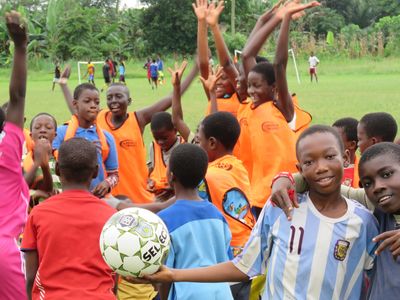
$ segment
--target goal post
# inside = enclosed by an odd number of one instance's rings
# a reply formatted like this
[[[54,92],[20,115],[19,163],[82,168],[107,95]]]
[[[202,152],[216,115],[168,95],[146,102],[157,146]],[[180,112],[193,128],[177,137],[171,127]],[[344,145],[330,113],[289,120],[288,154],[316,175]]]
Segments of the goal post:
[[[85,65],[85,66],[89,63],[86,61],[80,61],[77,63],[78,75],[78,83],[81,84],[82,76],[81,69],[81,65]],[[103,65],[104,63],[104,61],[91,61],[91,63],[95,65],[98,64]],[[85,71],[83,74],[84,74],[87,72]]]
[[[300,77],[297,65],[295,54],[293,49],[292,48],[288,50],[288,52],[290,55],[292,59],[294,66],[297,80],[298,84],[301,84]],[[242,51],[234,49],[234,55],[235,61],[238,61],[238,56],[242,54]]]

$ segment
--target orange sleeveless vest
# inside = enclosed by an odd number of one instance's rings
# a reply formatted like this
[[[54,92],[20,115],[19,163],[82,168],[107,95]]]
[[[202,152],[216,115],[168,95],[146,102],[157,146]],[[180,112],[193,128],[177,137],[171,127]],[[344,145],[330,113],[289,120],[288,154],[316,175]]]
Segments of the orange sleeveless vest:
[[[299,105],[297,95],[293,93],[292,98],[293,102],[296,116],[296,122],[294,131],[296,134],[296,138],[307,128],[308,128],[312,120],[312,118],[311,114],[306,111],[302,110]]]
[[[250,193],[250,183],[247,172],[241,161],[232,155],[226,155],[208,164],[205,180],[209,201],[213,203],[223,214],[229,226],[232,235],[231,246],[235,256],[241,252],[249,237],[252,229],[255,224],[255,219],[251,212]]]
[[[101,127],[96,124],[96,132],[99,138],[100,143],[103,162],[108,158],[109,152],[110,150],[104,133]],[[64,125],[68,125],[64,139],[64,141],[66,141],[74,137],[79,126],[79,122],[77,117],[75,116],[77,115],[72,115],[70,120]],[[54,153],[55,158],[58,159],[58,151],[57,149]],[[104,172],[106,172],[106,170],[104,166],[103,167]]]
[[[240,122],[241,128],[248,137],[248,144],[241,144],[241,152],[246,151],[251,154],[251,158],[252,164],[250,177],[252,197],[254,206],[262,208],[270,196],[272,179],[277,174],[282,171],[295,172],[297,159],[295,153],[296,134],[289,128],[287,121],[277,107],[270,101],[260,105],[253,109],[251,105],[246,106],[242,114]]]
[[[237,116],[237,112],[239,108],[240,104],[240,102],[236,93],[235,93],[229,98],[217,98],[216,102],[217,100],[218,111],[224,111],[232,113],[235,117]],[[211,103],[209,100],[207,105],[206,112],[206,116],[210,114],[211,108]]]
[[[247,99],[240,104],[237,115],[237,118],[241,128],[241,132],[238,140],[234,148],[233,153],[238,159],[242,161],[243,164],[248,172],[251,181],[252,165],[252,157],[251,152],[250,137],[247,131],[247,119],[246,112],[248,111],[247,106],[251,106],[251,100]]]
[[[153,202],[153,195],[146,190],[147,180],[146,151],[142,135],[136,116],[135,112],[129,112],[128,117],[120,127],[116,128],[112,124],[111,119],[112,113],[107,110],[101,110],[97,117],[97,124],[102,128],[106,130],[112,134],[114,138],[118,154],[119,170],[119,183],[113,188],[112,193],[114,196],[119,195],[125,195],[135,203],[146,203]]]
[[[154,181],[154,189],[157,195],[157,191],[166,189],[170,188],[168,181],[166,171],[167,173],[167,167],[164,161],[161,148],[158,144],[153,141],[152,144],[154,158],[153,156],[154,167],[152,171],[149,176],[150,179]],[[178,137],[180,143],[184,143],[184,139],[179,136]]]

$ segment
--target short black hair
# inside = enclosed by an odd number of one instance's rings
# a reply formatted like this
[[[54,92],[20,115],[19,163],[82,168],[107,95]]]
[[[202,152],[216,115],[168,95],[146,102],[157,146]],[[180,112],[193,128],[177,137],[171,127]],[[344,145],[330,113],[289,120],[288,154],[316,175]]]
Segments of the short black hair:
[[[128,87],[124,84],[119,82],[114,82],[116,83],[112,83],[108,86],[108,90],[111,87],[115,86],[122,87],[127,95],[129,99],[130,95],[130,92]]]
[[[367,135],[370,138],[375,137],[379,137],[385,142],[393,142],[396,136],[397,132],[397,125],[396,121],[393,116],[388,113],[384,112],[374,112],[376,113],[371,113],[364,115],[359,122],[363,125]]]
[[[169,169],[173,174],[176,178],[179,183],[185,188],[191,189],[196,188],[203,179],[206,173],[208,165],[208,158],[206,153],[203,149],[198,146],[191,144],[179,144],[172,152],[169,161]]]
[[[257,55],[255,59],[257,64],[260,63],[265,62],[269,63],[270,61],[265,57]]]
[[[344,145],[342,139],[337,131],[337,130],[330,126],[324,125],[313,125],[302,132],[299,137],[296,143],[296,154],[297,158],[299,157],[298,150],[298,146],[301,140],[308,136],[309,136],[316,133],[329,133],[333,135],[337,141],[341,154],[344,154],[345,148],[344,150]]]
[[[234,147],[239,137],[241,129],[238,121],[231,113],[227,112],[217,112],[207,116],[201,123],[204,135],[207,139],[213,137],[219,141],[227,150],[233,150]]]
[[[97,165],[97,153],[96,146],[91,142],[83,138],[74,137],[62,143],[59,149],[58,160],[58,164],[61,175],[69,182],[74,183],[82,183],[91,182],[93,173]]]
[[[158,112],[153,115],[151,119],[151,130],[153,131],[162,130],[160,129],[173,130],[174,128],[174,126],[172,122],[172,117],[170,113],[166,112]]]
[[[347,141],[358,141],[357,132],[358,120],[354,118],[348,117],[345,118],[343,118],[339,119],[333,123],[333,127],[343,128],[343,131],[346,136]]]
[[[51,114],[44,112],[40,112],[42,113],[39,113],[33,117],[30,123],[30,131],[32,131],[34,120],[35,122],[35,119],[41,116],[46,116],[50,117],[53,121],[55,129],[56,131],[57,129],[57,122],[55,118]]]
[[[275,72],[274,67],[271,63],[267,62],[260,62],[253,67],[250,72],[254,72],[262,75],[265,80],[267,81],[268,85],[271,85],[275,83]]]
[[[359,163],[359,167],[361,168],[363,164],[379,156],[390,156],[393,158],[400,164],[400,145],[395,144],[390,142],[382,142],[373,145],[369,147],[364,151],[362,155]]]
[[[81,94],[84,90],[94,90],[98,92],[99,92],[98,90],[93,84],[89,83],[83,83],[79,85],[75,88],[73,95],[73,98],[76,100],[78,100]]]

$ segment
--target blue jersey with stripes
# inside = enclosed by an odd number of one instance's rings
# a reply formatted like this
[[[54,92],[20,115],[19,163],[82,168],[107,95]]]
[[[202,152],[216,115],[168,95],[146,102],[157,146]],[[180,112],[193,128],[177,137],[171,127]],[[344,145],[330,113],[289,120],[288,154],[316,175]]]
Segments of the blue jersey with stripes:
[[[345,199],[347,206],[347,211],[341,218],[330,218],[321,214],[313,204],[307,193],[298,195],[300,208],[293,210],[292,220],[288,221],[282,210],[269,204],[265,206],[245,248],[242,254],[235,258],[233,262],[239,269],[250,277],[263,274],[268,270],[266,286],[262,299],[350,299],[359,300],[362,291],[364,270],[372,270],[376,245],[372,240],[378,233],[378,224],[374,216],[367,210],[353,200]]]
[[[157,214],[164,221],[169,231],[171,239],[170,251],[166,263],[167,266],[173,268],[184,269],[208,266],[227,261],[232,258],[230,247],[231,234],[228,226],[223,216],[214,205],[206,201],[177,200],[175,204]],[[233,299],[228,283],[203,283],[179,282],[172,284],[168,299],[214,300],[227,299]]]

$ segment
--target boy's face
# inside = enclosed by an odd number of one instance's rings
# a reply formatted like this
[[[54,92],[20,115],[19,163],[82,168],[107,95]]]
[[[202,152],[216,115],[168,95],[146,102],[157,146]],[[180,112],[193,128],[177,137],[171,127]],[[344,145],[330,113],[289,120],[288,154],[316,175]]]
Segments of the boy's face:
[[[76,110],[78,117],[88,122],[93,123],[95,122],[97,115],[99,111],[100,100],[98,90],[93,90],[87,89],[82,91],[78,99],[74,99],[73,104]]]
[[[33,120],[31,134],[32,140],[35,142],[42,139],[48,140],[51,144],[52,143],[56,135],[56,128],[54,122],[54,121],[50,116],[44,115],[40,115]]]
[[[107,104],[108,108],[112,113],[115,116],[125,116],[127,111],[127,107],[131,104],[131,98],[129,98],[127,92],[126,87],[116,85],[118,86],[113,86],[109,87],[106,94],[107,100]]]
[[[372,138],[368,136],[363,123],[359,122],[357,128],[358,146],[361,154],[369,147],[373,145],[378,142],[377,141],[376,138],[372,137]]]
[[[274,96],[273,91],[274,86],[270,86],[261,74],[256,72],[250,72],[248,76],[248,85],[247,92],[248,94],[251,98],[253,104],[258,104],[266,102],[264,101],[272,100]]]
[[[369,199],[379,208],[386,213],[395,214],[400,214],[400,166],[399,161],[392,156],[384,155],[379,155],[361,165],[359,170],[360,176],[360,180]]]
[[[176,133],[177,133],[175,129],[169,130],[165,128],[162,128],[158,130],[152,130],[153,137],[157,144],[161,147],[162,151],[167,151],[173,146],[176,141],[177,137]]]
[[[226,95],[228,94],[231,95],[235,92],[234,88],[225,72],[223,70],[221,78],[217,81],[216,86],[216,94],[217,98],[222,98]]]
[[[345,156],[341,151],[335,136],[328,132],[318,132],[305,137],[299,142],[297,152],[299,162],[297,166],[300,172],[310,186],[310,189],[319,194],[324,195],[330,194],[337,191],[340,187],[343,175],[343,167]]]

